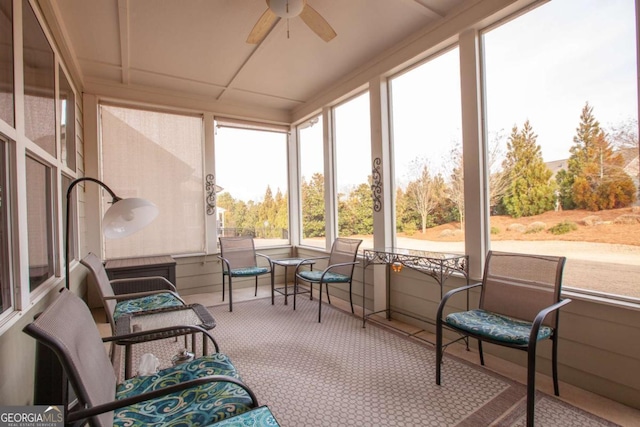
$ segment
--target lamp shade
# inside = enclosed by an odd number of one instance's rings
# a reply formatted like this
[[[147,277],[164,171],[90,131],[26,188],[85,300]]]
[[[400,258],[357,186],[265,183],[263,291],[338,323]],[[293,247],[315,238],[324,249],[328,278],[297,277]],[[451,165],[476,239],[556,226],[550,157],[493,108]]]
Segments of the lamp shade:
[[[156,205],[149,201],[141,198],[129,198],[119,200],[110,207],[105,214],[103,220],[103,233],[105,237],[110,239],[126,237],[140,230],[152,222],[157,216],[159,211]]]
[[[268,3],[269,7],[274,14],[282,18],[292,18],[298,16],[302,11],[305,5],[306,1],[304,0],[269,0]]]

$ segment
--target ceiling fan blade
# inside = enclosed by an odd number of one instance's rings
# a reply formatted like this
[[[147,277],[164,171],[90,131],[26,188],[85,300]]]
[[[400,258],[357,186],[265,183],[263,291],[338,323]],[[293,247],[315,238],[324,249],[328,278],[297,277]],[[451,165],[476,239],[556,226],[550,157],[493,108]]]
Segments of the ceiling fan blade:
[[[248,43],[253,44],[257,44],[261,42],[266,36],[269,32],[278,18],[272,11],[268,8],[262,15],[258,20],[251,31],[246,41]]]
[[[334,38],[337,34],[325,19],[314,9],[307,3],[304,7],[300,15],[302,19],[310,29],[326,42],[328,42]]]

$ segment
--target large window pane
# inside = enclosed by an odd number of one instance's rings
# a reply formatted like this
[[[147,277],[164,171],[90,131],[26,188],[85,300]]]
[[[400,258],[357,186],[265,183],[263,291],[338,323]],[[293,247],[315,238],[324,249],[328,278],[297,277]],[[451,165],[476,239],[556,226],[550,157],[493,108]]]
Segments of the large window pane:
[[[12,0],[0,0],[0,119],[14,127],[14,88],[13,35],[12,4]]]
[[[11,285],[9,281],[9,270],[10,264],[8,240],[8,205],[8,183],[9,177],[8,175],[7,142],[4,138],[0,136],[0,230],[0,313],[6,312],[12,305],[12,292]]]
[[[60,131],[61,159],[68,168],[75,171],[76,165],[75,130],[75,95],[67,78],[62,69],[63,68],[59,68],[59,98],[60,122]]]
[[[56,157],[55,130],[56,126],[55,117],[55,68],[53,51],[28,1],[23,0],[23,39],[24,47],[23,51],[25,106],[25,130],[26,136],[50,154]]]
[[[53,261],[54,257],[52,205],[52,176],[51,168],[34,159],[26,157],[27,207],[29,262],[29,269],[30,291],[34,290],[54,274],[54,268]]]
[[[299,136],[299,147],[300,169],[302,233],[301,244],[324,248],[326,244],[325,238],[326,234],[325,228],[326,222],[325,215],[324,162],[323,139],[323,125],[322,116],[317,116],[298,128]]]
[[[391,94],[395,190],[396,246],[403,248],[448,252],[464,253],[464,191],[462,155],[459,54],[456,48],[390,80]]]
[[[216,184],[222,188],[217,196],[217,208],[219,212],[219,218],[223,218],[222,225],[219,230],[220,236],[254,235],[256,247],[289,243],[287,172],[287,133],[224,127],[218,127],[216,131],[215,152]]]
[[[335,140],[335,168],[338,214],[338,236],[343,237],[356,237],[364,240],[360,248],[371,248],[373,243],[373,203],[371,191],[371,153],[369,96],[368,92],[337,106],[334,110]]]
[[[189,116],[102,105],[101,110],[101,127],[104,181],[120,198],[141,197],[156,204],[160,212],[158,217],[146,228],[126,238],[107,240],[105,246],[106,258],[168,254],[200,253],[205,250],[205,227],[203,164],[203,122],[201,117]]]
[[[640,232],[639,213],[631,207],[638,189],[637,78],[635,4],[633,0],[586,2],[579,0],[561,0],[547,3],[499,27],[485,33],[483,37],[489,154],[493,143],[502,155],[491,173],[491,249],[568,256],[564,277],[564,286],[640,298]]]

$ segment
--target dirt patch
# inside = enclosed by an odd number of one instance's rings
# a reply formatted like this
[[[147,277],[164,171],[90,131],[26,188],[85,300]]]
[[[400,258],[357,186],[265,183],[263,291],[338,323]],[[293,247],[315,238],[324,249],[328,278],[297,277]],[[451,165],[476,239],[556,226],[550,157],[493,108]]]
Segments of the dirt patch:
[[[569,241],[620,244],[640,246],[640,222],[637,208],[623,208],[595,212],[583,210],[559,211],[551,211],[537,216],[514,218],[507,216],[494,216],[490,217],[491,235],[491,240],[496,241],[506,240],[535,241]],[[460,223],[451,223],[428,229],[423,233],[419,231],[409,237],[416,239],[448,242],[463,241],[465,236],[460,230]],[[551,227],[563,222],[568,222],[576,224],[576,229],[565,234],[555,235],[548,231]]]

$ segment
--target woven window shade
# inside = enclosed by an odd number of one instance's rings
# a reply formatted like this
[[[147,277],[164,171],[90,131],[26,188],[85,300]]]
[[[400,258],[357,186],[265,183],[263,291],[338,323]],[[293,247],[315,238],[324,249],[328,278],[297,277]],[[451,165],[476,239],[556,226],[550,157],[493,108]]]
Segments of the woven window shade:
[[[266,123],[250,121],[246,120],[222,117],[216,117],[215,119],[216,127],[224,127],[240,129],[254,130],[274,132],[285,133],[289,133],[291,128],[287,125],[283,125]]]
[[[146,228],[126,238],[110,240],[105,239],[105,255],[107,259],[135,256],[145,256],[161,254],[203,253],[205,246],[205,224],[203,162],[203,117],[173,114],[112,106],[101,105],[102,176],[105,183],[121,198],[142,197],[156,204],[160,212],[158,217]],[[107,209],[108,196],[102,209]]]

